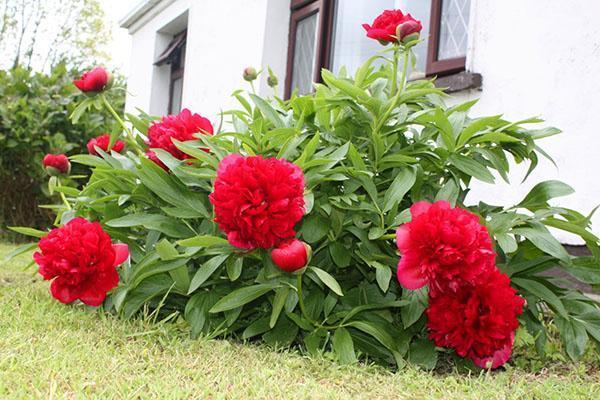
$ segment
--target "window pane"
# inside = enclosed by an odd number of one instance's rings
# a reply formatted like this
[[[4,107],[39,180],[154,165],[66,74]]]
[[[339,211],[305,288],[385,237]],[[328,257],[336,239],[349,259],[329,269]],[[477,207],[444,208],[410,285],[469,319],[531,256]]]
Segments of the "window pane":
[[[169,112],[169,114],[178,114],[181,110],[182,95],[183,87],[183,78],[177,78],[172,82],[171,101],[170,103],[171,105]]]
[[[319,14],[315,13],[301,20],[297,23],[296,32],[292,79],[292,90],[297,88],[300,94],[305,94],[312,91],[312,87],[316,58],[316,36],[318,24]]]
[[[466,56],[468,28],[470,9],[470,0],[442,0],[442,11],[440,29],[440,40],[438,52],[438,59],[441,60],[462,57]]]
[[[422,21],[423,25],[421,37],[427,40],[429,29],[429,19],[431,4],[431,0],[336,0],[336,6],[334,24],[334,33],[332,55],[332,70],[337,73],[341,67],[345,66],[350,74],[354,73],[362,63],[384,48],[376,41],[366,37],[366,31],[361,27],[363,23],[371,24],[376,17],[385,9],[400,9],[406,13],[410,13],[414,18]],[[417,70],[425,72],[427,41],[414,48],[417,58]],[[382,61],[377,61],[373,65],[380,65]]]

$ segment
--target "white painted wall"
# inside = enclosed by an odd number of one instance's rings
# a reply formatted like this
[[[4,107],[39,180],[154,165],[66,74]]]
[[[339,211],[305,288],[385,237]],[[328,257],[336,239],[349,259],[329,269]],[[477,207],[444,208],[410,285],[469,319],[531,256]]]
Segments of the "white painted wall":
[[[166,113],[168,104],[168,84],[169,66],[156,67],[152,65],[156,58],[167,46],[171,37],[179,31],[169,25],[180,16],[187,13],[188,30],[182,104],[217,123],[219,112],[236,106],[236,101],[230,96],[233,91],[248,84],[242,80],[243,69],[248,66],[258,67],[269,65],[280,78],[282,89],[285,76],[289,15],[289,0],[231,0],[223,1],[164,0],[148,15],[129,28],[132,35],[132,55],[126,107],[129,112],[138,107],[151,113],[161,115]],[[266,84],[266,74],[263,74],[259,87],[262,93],[273,91]]]
[[[558,169],[542,159],[538,170],[523,185],[519,184],[527,167],[516,166],[512,174],[514,185],[505,185],[500,179],[497,185],[477,184],[467,201],[474,203],[480,200],[495,204],[512,204],[521,199],[534,184],[542,180],[559,179],[571,184],[577,193],[556,203],[587,213],[600,203],[600,182],[595,173],[600,170],[600,131],[597,119],[600,114],[600,24],[596,21],[600,11],[600,0],[582,0],[566,3],[560,0],[472,0],[469,47],[466,68],[483,75],[483,90],[460,93],[455,101],[481,97],[474,109],[474,116],[504,113],[507,119],[519,119],[531,116],[543,116],[548,124],[564,129],[564,134],[546,139],[541,144],[556,160]],[[188,44],[183,99],[184,105],[216,122],[218,112],[236,105],[229,94],[246,83],[240,78],[244,66],[271,66],[279,77],[282,89],[285,76],[289,19],[289,0],[162,0],[152,14],[145,17],[129,29],[133,34],[132,63],[128,89],[127,110],[137,107],[159,114],[165,113],[167,92],[160,85],[162,72],[152,65],[154,58],[165,47],[164,38],[157,34],[174,19],[188,10]],[[559,239],[570,244],[575,241],[570,235],[559,233]],[[595,232],[600,234],[600,212],[594,217]],[[262,93],[271,93],[265,82],[266,73],[259,86]]]
[[[544,139],[539,143],[556,161],[558,169],[549,162],[542,159],[538,168],[524,184],[520,184],[527,168],[518,166],[511,175],[515,184],[506,186],[500,178],[497,185],[479,184],[467,198],[472,202],[481,200],[495,204],[513,204],[519,201],[536,182],[556,178],[570,184],[577,191],[574,195],[558,199],[555,203],[587,213],[600,203],[600,123],[600,26],[596,17],[600,14],[600,0],[581,0],[569,2],[558,0],[473,0],[470,27],[470,45],[466,68],[483,75],[483,91],[463,94],[462,99],[481,98],[474,108],[474,114],[489,115],[503,113],[508,119],[517,120],[532,116],[541,116],[547,124],[562,129],[564,134]],[[600,235],[600,212],[593,219],[594,231]],[[567,243],[578,242],[570,235],[560,233],[558,238]]]

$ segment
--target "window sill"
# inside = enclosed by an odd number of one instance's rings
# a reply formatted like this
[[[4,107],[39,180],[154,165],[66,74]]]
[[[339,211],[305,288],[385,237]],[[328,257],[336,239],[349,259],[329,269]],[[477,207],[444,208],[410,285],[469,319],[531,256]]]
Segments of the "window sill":
[[[478,73],[474,73],[466,71],[463,71],[458,73],[446,76],[438,77],[434,82],[436,87],[445,89],[445,93],[452,93],[466,90],[475,89],[480,90],[482,86],[482,75]]]

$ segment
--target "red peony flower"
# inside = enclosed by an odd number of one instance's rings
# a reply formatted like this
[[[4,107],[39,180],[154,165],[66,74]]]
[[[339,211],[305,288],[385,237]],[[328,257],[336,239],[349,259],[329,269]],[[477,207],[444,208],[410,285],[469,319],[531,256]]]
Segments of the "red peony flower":
[[[42,162],[45,169],[50,176],[56,176],[70,173],[71,165],[67,156],[63,154],[54,155],[52,154],[46,154]]]
[[[304,216],[304,175],[299,167],[287,161],[274,158],[265,159],[261,156],[243,157],[237,154],[233,154],[224,158],[219,165],[213,191],[209,197],[214,207],[217,222],[221,230],[227,234],[229,242],[234,246],[247,249],[260,248],[270,248],[278,245],[283,241],[295,237],[294,225]]]
[[[176,158],[182,160],[190,158],[189,156],[178,149],[171,140],[186,141],[196,140],[195,134],[200,133],[213,135],[213,127],[209,120],[197,114],[192,114],[188,109],[184,109],[180,114],[163,117],[161,121],[153,123],[148,130],[148,145],[150,149],[155,148],[159,148],[168,152]],[[147,156],[153,161],[165,169],[167,169],[153,151],[148,151]]]
[[[397,42],[400,40],[404,40],[407,36],[415,34],[418,35],[422,29],[422,25],[420,21],[416,20],[409,14],[404,14],[399,10],[386,10],[375,19],[372,25],[366,24],[361,25],[367,32],[368,37],[379,41],[384,45],[390,42]]]
[[[97,67],[92,70],[83,74],[81,78],[73,81],[74,85],[84,93],[98,93],[103,91],[110,84],[111,76],[103,67]]]
[[[472,282],[480,274],[494,267],[495,257],[490,236],[486,228],[480,224],[478,216],[460,208],[453,208],[446,201],[439,201],[433,204],[426,202],[418,202],[411,207],[412,221],[399,227],[397,231],[397,243],[401,256],[397,271],[398,279],[403,287],[413,290],[428,284],[431,291],[449,288],[455,290],[464,282]]]
[[[89,154],[94,155],[98,155],[96,151],[95,147],[101,148],[104,152],[108,152],[108,148],[110,141],[110,134],[103,134],[103,135],[93,138],[87,143],[87,147]],[[119,153],[124,149],[125,143],[122,141],[118,140],[112,145],[112,150]]]
[[[496,368],[502,365],[510,358],[515,332],[519,325],[517,317],[522,313],[524,301],[510,285],[509,277],[496,269],[492,269],[488,273],[481,275],[477,282],[459,287],[456,291],[447,291],[430,296],[428,309],[425,311],[428,319],[429,338],[438,346],[452,348],[462,357],[469,357],[479,366],[483,368]]]
[[[118,285],[119,279],[116,267],[125,261],[129,254],[127,244],[111,244],[111,239],[98,222],[90,222],[83,218],[75,218],[60,228],[52,229],[49,234],[40,240],[39,246],[40,251],[34,254],[34,260],[39,266],[39,272],[45,280],[53,280],[50,287],[52,296],[64,303],[70,303],[78,299],[89,306],[99,306],[104,300],[107,292]]]
[[[297,239],[293,239],[280,243],[277,247],[272,250],[271,255],[272,261],[281,269],[287,272],[293,272],[302,268],[307,265],[309,255],[311,251],[309,246],[305,243]]]

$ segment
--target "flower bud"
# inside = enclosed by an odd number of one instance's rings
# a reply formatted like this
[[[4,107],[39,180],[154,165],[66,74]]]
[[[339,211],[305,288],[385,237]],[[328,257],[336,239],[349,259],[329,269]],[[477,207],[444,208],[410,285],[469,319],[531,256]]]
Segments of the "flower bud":
[[[255,68],[251,67],[248,67],[244,69],[243,74],[243,79],[249,82],[251,82],[257,79],[258,75],[258,73]]]
[[[421,26],[420,22],[413,20],[409,20],[405,22],[398,25],[396,29],[396,35],[398,39],[405,43],[418,39],[420,34]]]
[[[43,165],[47,173],[51,176],[55,176],[66,175],[70,173],[71,165],[66,155],[62,154],[56,155],[51,154],[47,154],[43,160]]]
[[[268,67],[268,71],[267,84],[272,88],[276,88],[276,87],[278,84],[278,79],[276,75],[275,75],[270,67]]]
[[[104,134],[88,141],[87,146],[86,146],[90,155],[97,155],[96,146],[105,152],[109,151],[108,146],[109,148],[110,140],[111,138],[109,134]],[[111,150],[121,154],[126,144],[122,140],[117,140],[113,145]]]
[[[107,72],[103,67],[97,67],[92,70],[83,74],[80,79],[73,81],[73,84],[84,93],[90,95],[94,95],[103,91],[109,88],[112,86],[113,80],[112,75]]]
[[[278,84],[278,78],[275,76],[269,76],[267,79],[267,83],[269,87],[275,88]]]
[[[309,245],[297,239],[293,239],[282,243],[272,250],[271,254],[271,258],[275,265],[284,271],[289,272],[293,272],[305,267],[308,263],[312,254],[312,250]]]

